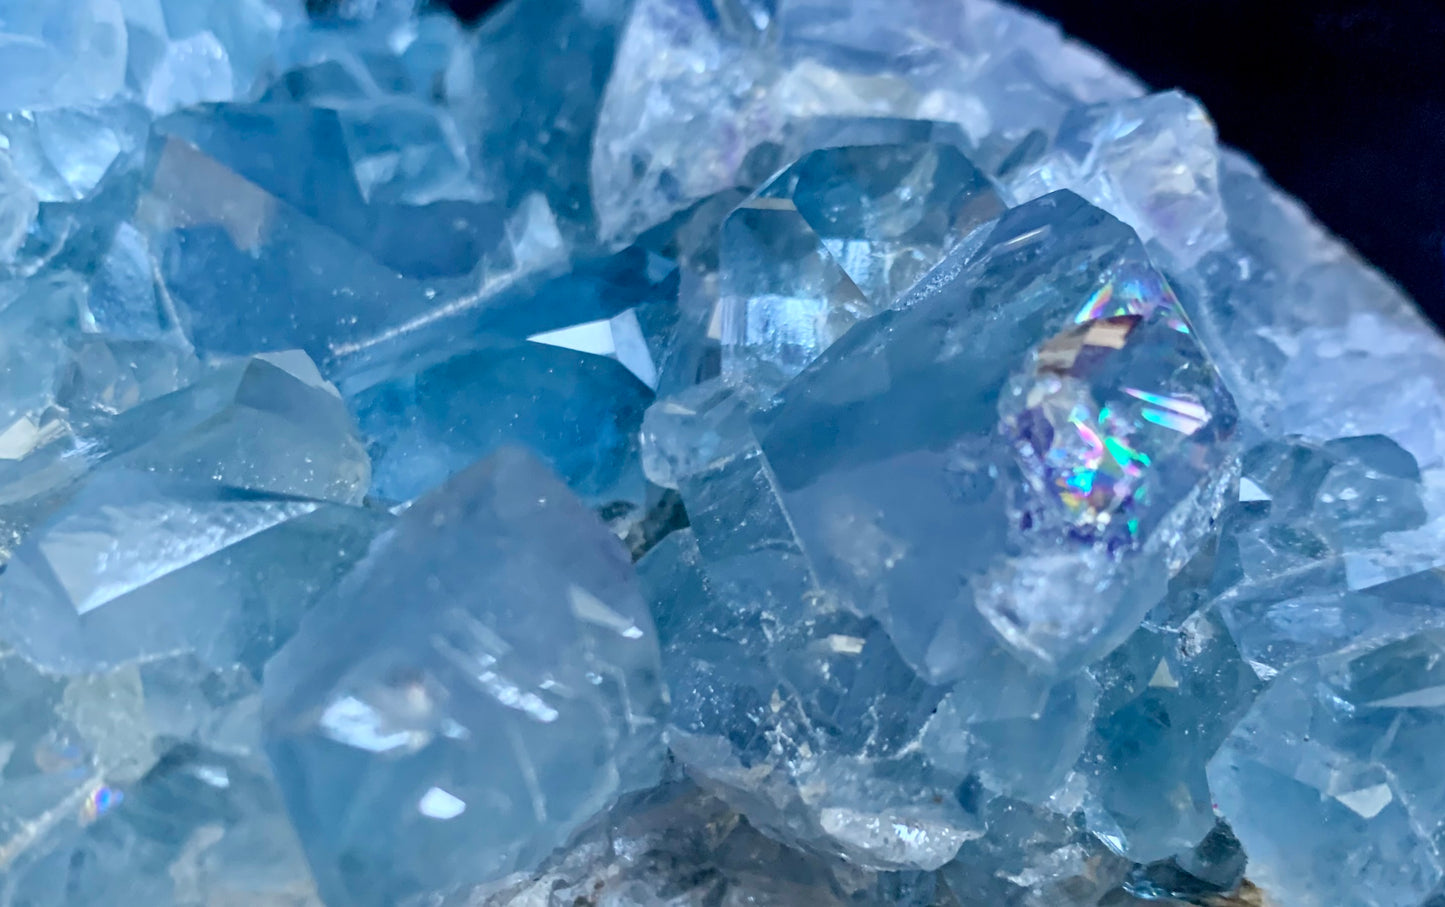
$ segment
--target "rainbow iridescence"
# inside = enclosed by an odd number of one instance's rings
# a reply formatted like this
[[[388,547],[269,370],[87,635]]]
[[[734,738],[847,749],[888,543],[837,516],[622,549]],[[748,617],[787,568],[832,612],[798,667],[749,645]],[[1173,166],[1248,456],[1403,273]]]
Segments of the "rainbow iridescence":
[[[1148,522],[1152,476],[1159,460],[1209,425],[1213,416],[1201,399],[1218,392],[1211,372],[1200,367],[1190,327],[1165,279],[1144,265],[1124,265],[1107,275],[1076,310],[1071,323],[1036,347],[1029,373],[1015,380],[1002,405],[1002,428],[1012,438],[1033,497],[1023,509],[1027,525],[1058,524],[1072,537],[1103,542],[1115,551],[1133,545]]]

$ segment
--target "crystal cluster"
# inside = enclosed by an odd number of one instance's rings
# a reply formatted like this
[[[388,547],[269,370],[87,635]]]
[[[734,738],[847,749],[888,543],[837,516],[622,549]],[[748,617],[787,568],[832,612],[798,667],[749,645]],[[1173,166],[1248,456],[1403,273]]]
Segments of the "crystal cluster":
[[[738,905],[1436,907],[1445,890],[1445,345],[1404,298],[1218,140],[1204,110],[1179,92],[1153,93],[1030,13],[984,0],[512,0],[470,30],[410,0],[0,0],[0,907],[662,907]]]

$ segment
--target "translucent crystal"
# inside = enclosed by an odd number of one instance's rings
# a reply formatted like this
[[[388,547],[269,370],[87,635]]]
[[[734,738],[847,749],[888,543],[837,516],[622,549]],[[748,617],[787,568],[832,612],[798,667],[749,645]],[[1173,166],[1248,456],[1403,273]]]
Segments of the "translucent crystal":
[[[921,1],[883,6],[874,3],[716,4],[685,0],[648,0],[632,5],[599,112],[591,168],[592,203],[604,237],[630,237],[697,200],[734,185],[753,185],[770,175],[765,162],[783,148],[785,157],[819,146],[803,139],[809,119],[824,117],[894,117],[943,120],[962,125],[972,144],[1001,147],[1000,158],[1034,129],[1054,130],[1073,103],[1111,100],[1143,93],[1132,79],[1108,67],[1088,50],[1064,41],[1049,24],[990,2],[969,2],[959,10]]]
[[[184,745],[169,753],[87,829],[28,865],[8,882],[13,902],[40,907],[77,907],[97,903],[180,905],[200,903],[257,905],[261,907],[321,907],[303,857],[269,774],[236,757]]]
[[[1007,212],[972,262],[946,261],[901,302],[903,309],[874,318],[794,380],[755,424],[788,512],[824,583],[861,611],[877,615],[911,663],[926,670],[926,651],[942,623],[968,611],[982,616],[1021,656],[1053,669],[1068,669],[1115,646],[1163,591],[1163,582],[1207,532],[1231,473],[1233,406],[1164,282],[1150,267],[1131,231],[1070,194],[1054,194]]]
[[[149,108],[160,114],[198,103],[228,101],[248,95],[271,64],[282,29],[298,24],[305,15],[298,0],[120,0],[130,38],[128,80]]]
[[[1442,638],[1434,632],[1408,638],[1362,654],[1304,663],[1275,679],[1210,764],[1210,781],[1216,800],[1250,855],[1250,878],[1283,907],[1342,902],[1374,905],[1423,903],[1443,875],[1436,842],[1445,817],[1445,788],[1430,764],[1445,728],[1438,691]]]
[[[0,634],[31,660],[60,673],[94,672],[146,657],[177,651],[194,652],[205,662],[218,667],[235,663],[261,637],[270,636],[273,619],[294,623],[284,610],[301,611],[305,597],[273,599],[276,582],[268,573],[276,569],[282,581],[315,591],[326,584],[327,564],[348,563],[360,553],[333,534],[307,529],[305,522],[334,505],[302,499],[283,498],[217,485],[179,482],[121,468],[99,472],[53,517],[30,533],[0,576],[0,599],[5,605]],[[292,576],[287,565],[307,564],[318,571],[314,576]],[[337,513],[324,513],[313,518],[325,524],[337,520]],[[371,519],[360,511],[351,520],[366,525]],[[308,545],[307,555],[297,558],[296,545]]]
[[[952,768],[934,769],[909,752],[908,742],[918,735],[945,690],[927,686],[908,669],[875,623],[829,610],[810,587],[805,564],[779,525],[776,504],[758,493],[755,454],[718,469],[711,480],[720,499],[745,500],[750,508],[742,515],[688,501],[696,533],[672,533],[639,564],[645,590],[656,611],[665,671],[674,688],[669,742],[673,753],[706,788],[715,791],[765,833],[876,869],[934,869],[951,859],[960,844],[978,833],[978,817],[949,794],[962,780]],[[748,531],[733,536],[719,530],[739,523]]]
[[[1059,189],[1071,189],[1136,228],[1144,242],[1157,242],[1173,261],[1188,267],[1227,241],[1225,213],[1218,186],[1218,153],[1212,125],[1203,109],[1193,100],[1176,92],[1074,109],[1063,121],[1051,149],[1040,158],[1019,166],[1004,177],[1018,199],[1027,199]]]
[[[4,198],[3,207],[0,207],[0,263],[7,264],[13,262],[27,235],[39,211],[38,199],[32,187],[26,183],[16,169],[9,153],[0,153],[0,197]]]
[[[1162,860],[1195,847],[1214,829],[1215,817],[1204,769],[1207,761],[1262,686],[1216,615],[1205,613],[1192,618],[1177,633],[1142,629],[1091,670],[1102,688],[1099,716],[1080,770],[1089,776],[1095,798],[1090,807],[1089,826],[1122,853],[1141,863]]]
[[[1439,624],[1443,617],[1438,552],[1424,539],[1435,537],[1426,525],[1425,490],[1412,457],[1391,440],[1376,436],[1338,439],[1321,446],[1292,438],[1259,446],[1245,454],[1240,499],[1226,512],[1214,574],[1208,581],[1221,616],[1247,659],[1266,678],[1297,662],[1371,640],[1381,641]]]
[[[126,25],[120,0],[79,0],[75,3],[37,3],[30,0],[6,0],[0,10],[0,73],[6,87],[0,106],[7,110],[45,109],[83,105],[108,100],[123,88],[127,59]]]
[[[64,835],[115,807],[122,799],[115,786],[131,782],[143,775],[155,758],[142,739],[138,746],[135,733],[115,732],[143,722],[136,700],[125,697],[124,684],[108,678],[65,678],[43,673],[11,649],[0,651],[0,686],[4,690],[3,729],[0,733],[7,753],[5,789],[0,801],[1,869],[7,876],[18,859],[50,835]],[[88,725],[86,711],[105,702],[112,724],[106,726]]]
[[[620,794],[658,781],[666,695],[660,685],[656,639],[625,552],[600,522],[533,458],[506,449],[462,473],[403,512],[394,531],[308,616],[298,634],[266,668],[265,699],[267,747],[324,899],[335,902],[382,905],[531,868]]]
[[[0,903],[10,907],[479,907],[826,905],[1124,907],[1130,903],[1433,906],[1445,890],[1436,669],[1445,625],[1445,347],[1407,300],[1218,139],[1197,101],[1155,93],[1036,16],[987,0],[515,0],[470,26],[414,0],[0,0],[0,527]]]
[[[1128,862],[1111,853],[1072,818],[1000,798],[986,809],[987,834],[964,845],[957,858],[940,872],[962,907],[1048,907],[1101,904],[1105,895],[1116,891],[1128,868]]]
[[[499,343],[488,349],[456,357],[424,371],[379,384],[356,395],[354,401],[375,467],[373,492],[386,500],[408,500],[441,484],[452,475],[503,445],[525,445],[556,471],[574,491],[591,503],[617,513],[640,509],[645,495],[636,437],[642,414],[652,396],[648,388],[617,361],[547,343]]]
[[[887,307],[952,248],[1001,211],[1003,206],[989,182],[953,146],[938,144],[836,147],[810,153],[767,183],[725,220],[720,247],[719,313],[724,373],[770,387],[792,377],[855,323]]]

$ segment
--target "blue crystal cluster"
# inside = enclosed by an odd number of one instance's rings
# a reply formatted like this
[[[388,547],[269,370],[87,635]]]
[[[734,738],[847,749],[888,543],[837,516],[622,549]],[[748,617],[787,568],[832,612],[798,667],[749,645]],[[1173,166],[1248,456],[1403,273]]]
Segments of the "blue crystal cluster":
[[[0,0],[0,907],[1129,907],[1438,907],[1445,888],[1445,345],[1402,295],[1217,139],[1206,113],[1184,94],[1154,93],[1029,13],[988,0],[516,0],[469,29],[413,0]]]

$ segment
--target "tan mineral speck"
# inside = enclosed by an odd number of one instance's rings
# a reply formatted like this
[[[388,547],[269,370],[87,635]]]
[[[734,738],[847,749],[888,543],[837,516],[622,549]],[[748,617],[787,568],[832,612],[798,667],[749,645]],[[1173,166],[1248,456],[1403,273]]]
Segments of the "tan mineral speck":
[[[1274,907],[1273,903],[1262,890],[1258,888],[1246,878],[1234,893],[1216,898],[1211,901],[1211,907]]]

